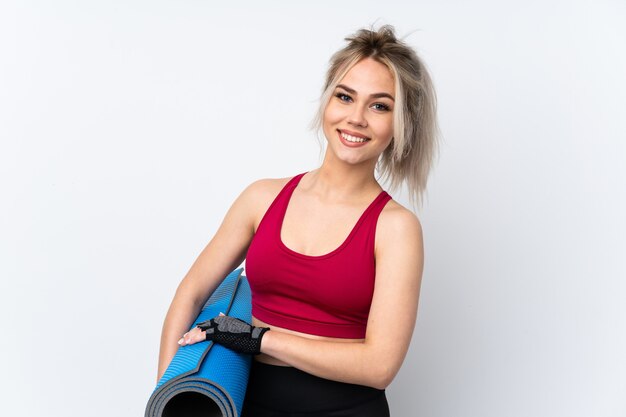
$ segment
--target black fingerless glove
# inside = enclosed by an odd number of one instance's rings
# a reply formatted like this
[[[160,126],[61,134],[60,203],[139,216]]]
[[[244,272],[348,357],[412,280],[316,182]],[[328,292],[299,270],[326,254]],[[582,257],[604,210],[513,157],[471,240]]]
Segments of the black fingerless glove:
[[[197,327],[206,332],[206,340],[215,342],[224,346],[237,352],[251,354],[259,354],[263,335],[270,329],[265,327],[255,327],[237,318],[226,316],[220,316],[197,324]]]

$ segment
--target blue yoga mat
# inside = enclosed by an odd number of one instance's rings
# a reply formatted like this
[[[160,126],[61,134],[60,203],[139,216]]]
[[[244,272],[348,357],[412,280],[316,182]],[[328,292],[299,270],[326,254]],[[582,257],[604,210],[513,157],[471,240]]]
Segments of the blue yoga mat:
[[[237,353],[222,346],[206,341],[179,348],[166,371],[159,381],[147,404],[145,417],[193,417],[197,416],[236,417],[240,416],[246,389],[252,356]],[[193,324],[192,329],[198,323],[217,316],[220,312],[250,322],[251,314],[250,288],[246,278],[242,275],[243,267],[230,273],[214,292]]]

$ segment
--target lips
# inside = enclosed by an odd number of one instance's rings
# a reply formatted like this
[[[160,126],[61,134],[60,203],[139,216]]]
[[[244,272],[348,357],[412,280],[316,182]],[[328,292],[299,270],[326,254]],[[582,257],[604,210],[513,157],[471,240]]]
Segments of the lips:
[[[371,139],[363,135],[357,134],[359,133],[343,131],[338,129],[338,131],[340,138],[347,142],[351,144],[361,144],[370,140],[372,140]]]

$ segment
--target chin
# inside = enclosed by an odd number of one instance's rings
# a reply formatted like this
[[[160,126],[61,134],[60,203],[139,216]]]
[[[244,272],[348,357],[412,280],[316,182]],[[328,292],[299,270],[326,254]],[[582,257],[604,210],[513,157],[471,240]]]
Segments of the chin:
[[[360,165],[369,161],[369,159],[362,157],[364,156],[354,155],[338,155],[337,158],[338,159],[347,164],[352,165]]]

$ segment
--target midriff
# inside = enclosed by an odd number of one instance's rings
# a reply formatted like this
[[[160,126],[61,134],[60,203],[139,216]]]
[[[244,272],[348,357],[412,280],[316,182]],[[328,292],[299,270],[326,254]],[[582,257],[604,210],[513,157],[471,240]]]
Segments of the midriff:
[[[363,342],[364,339],[356,339],[334,338],[308,334],[287,329],[271,325],[260,320],[255,317],[252,317],[252,325],[259,327],[268,327],[273,331],[277,331],[316,340],[349,343],[354,343]],[[254,359],[260,362],[273,365],[282,366],[292,366],[274,357],[262,353],[253,357]]]

